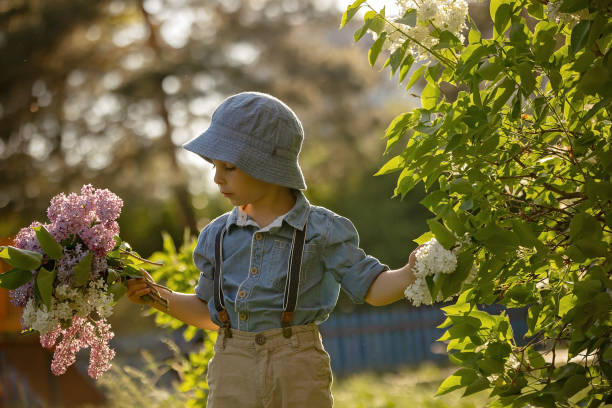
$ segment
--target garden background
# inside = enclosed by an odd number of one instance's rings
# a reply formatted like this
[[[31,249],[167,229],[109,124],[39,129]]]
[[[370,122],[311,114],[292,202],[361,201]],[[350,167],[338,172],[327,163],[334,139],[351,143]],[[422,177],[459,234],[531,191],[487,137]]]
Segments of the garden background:
[[[181,148],[181,144],[205,130],[214,107],[226,96],[246,89],[272,93],[288,103],[303,121],[306,136],[300,160],[308,185],[307,196],[311,202],[327,207],[352,219],[359,231],[362,248],[394,268],[403,265],[415,245],[412,240],[426,230],[425,209],[417,203],[423,193],[417,190],[403,201],[393,199],[394,177],[371,177],[384,162],[382,134],[392,116],[417,105],[418,99],[400,91],[386,74],[371,70],[366,61],[367,45],[353,45],[350,32],[338,30],[339,18],[347,4],[329,1],[140,1],[13,1],[3,3],[0,16],[0,52],[4,63],[0,75],[0,180],[0,236],[8,238],[34,220],[45,221],[49,198],[61,192],[78,191],[83,183],[109,189],[125,200],[120,222],[121,236],[145,257],[162,248],[162,232],[167,232],[179,246],[186,230],[194,233],[231,206],[212,185],[212,166]],[[172,331],[161,329],[139,309],[123,298],[111,320],[117,339],[130,341],[114,360],[119,367],[123,358],[141,367],[140,345],[152,347],[166,357],[172,355],[159,339],[172,336]],[[23,374],[13,370],[14,379],[9,379],[9,361],[3,357],[3,401],[18,401],[31,391]],[[15,316],[2,316],[4,353],[16,353],[7,343],[28,343],[40,348],[34,339],[18,334]],[[369,308],[352,302],[343,296],[336,313],[343,313]],[[60,401],[57,391],[44,389],[40,400]],[[35,375],[60,387],[61,377],[52,379],[47,371]],[[401,311],[410,307],[405,303],[393,306]],[[32,395],[26,399],[30,405],[38,399]]]
[[[397,181],[391,176],[371,177],[387,161],[382,135],[393,117],[419,106],[421,89],[436,93],[435,101],[424,99],[431,110],[441,93],[447,101],[456,99],[458,89],[437,84],[439,72],[427,70],[425,80],[416,75],[413,89],[405,93],[387,73],[370,69],[382,45],[367,36],[355,46],[351,34],[360,23],[350,22],[347,29],[338,31],[339,16],[349,3],[326,1],[245,1],[138,0],[132,1],[9,1],[0,6],[0,50],[4,63],[0,78],[0,170],[3,186],[0,196],[0,236],[6,241],[31,220],[45,221],[44,211],[52,195],[77,190],[86,183],[113,191],[125,200],[120,222],[121,236],[143,255],[171,260],[176,270],[189,274],[190,236],[230,206],[215,192],[209,165],[179,147],[207,127],[213,108],[227,95],[247,89],[271,93],[286,101],[302,119],[307,134],[300,160],[309,186],[306,197],[352,219],[360,232],[362,248],[392,267],[404,265],[417,237],[433,226],[424,221],[432,216],[418,202],[425,196],[421,184],[398,184],[403,200],[391,199]],[[201,332],[187,330],[184,336],[173,321],[157,319],[172,329],[161,329],[140,309],[122,300],[111,322],[122,345],[113,371],[97,384],[111,406],[155,405],[172,406],[205,399],[205,391],[194,386],[203,376],[211,338]],[[0,308],[3,314],[0,356],[2,401],[16,406],[59,405],[75,389],[92,387],[76,374],[53,379],[46,371],[48,361],[19,370],[32,356],[36,341],[18,333],[16,310]],[[338,405],[355,406],[459,406],[447,397],[431,399],[440,381],[451,373],[444,366],[400,367],[388,364],[389,375],[353,375],[364,367],[346,370],[335,383]],[[492,34],[492,18],[509,18],[515,1],[500,2],[502,13],[489,15],[488,2],[470,4],[470,15],[485,39]],[[408,315],[413,309],[402,301],[370,319],[358,321],[358,326],[396,324],[384,316]],[[343,295],[334,317],[368,315],[370,307],[352,304]],[[426,344],[423,355],[439,361],[444,351]],[[503,71],[494,64],[481,75],[493,77]],[[175,284],[193,287],[196,275],[192,279],[178,279]],[[467,398],[460,403],[470,406],[483,403]],[[173,282],[172,269],[159,275]],[[204,344],[204,353],[185,355]],[[587,39],[572,39],[575,50]],[[428,318],[435,328],[441,315]],[[448,36],[448,48],[459,46]],[[181,381],[181,394],[174,386]]]

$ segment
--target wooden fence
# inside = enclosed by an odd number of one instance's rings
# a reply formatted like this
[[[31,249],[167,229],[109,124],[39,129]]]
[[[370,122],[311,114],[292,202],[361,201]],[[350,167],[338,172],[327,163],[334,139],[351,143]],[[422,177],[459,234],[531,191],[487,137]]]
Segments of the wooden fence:
[[[335,374],[345,374],[368,370],[390,370],[405,365],[420,363],[426,361],[443,362],[447,361],[445,344],[435,341],[443,334],[444,330],[435,328],[444,321],[444,315],[439,306],[422,306],[417,308],[374,308],[348,314],[335,312],[320,327],[325,347],[330,355],[332,368]],[[525,312],[521,310],[509,310],[510,321],[514,330],[516,342],[520,344],[526,331]],[[486,307],[489,313],[499,314],[503,307]]]

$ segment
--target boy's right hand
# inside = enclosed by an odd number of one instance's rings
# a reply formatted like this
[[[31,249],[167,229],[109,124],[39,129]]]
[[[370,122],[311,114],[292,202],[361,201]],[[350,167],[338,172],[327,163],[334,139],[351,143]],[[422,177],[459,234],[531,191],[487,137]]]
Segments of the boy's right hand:
[[[154,282],[150,274],[143,270],[141,270],[144,278],[132,278],[127,280],[126,283],[128,291],[127,292],[127,296],[129,300],[137,304],[148,304],[147,300],[141,297],[151,293],[151,289],[149,285],[145,282],[145,279],[151,282]]]

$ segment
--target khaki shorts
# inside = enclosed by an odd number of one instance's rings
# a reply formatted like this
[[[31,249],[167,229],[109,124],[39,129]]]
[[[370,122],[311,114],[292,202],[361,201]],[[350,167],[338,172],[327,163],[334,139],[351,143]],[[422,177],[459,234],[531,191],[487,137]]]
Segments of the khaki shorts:
[[[300,326],[292,326],[293,335],[288,339],[282,336],[282,329],[273,329],[255,333],[232,330],[232,338],[225,338],[221,329],[215,345],[215,354],[209,363],[207,378],[209,386],[208,408],[268,408],[311,407],[322,408],[333,407],[333,398],[331,392],[332,376],[329,356],[323,347],[318,329],[315,324]]]

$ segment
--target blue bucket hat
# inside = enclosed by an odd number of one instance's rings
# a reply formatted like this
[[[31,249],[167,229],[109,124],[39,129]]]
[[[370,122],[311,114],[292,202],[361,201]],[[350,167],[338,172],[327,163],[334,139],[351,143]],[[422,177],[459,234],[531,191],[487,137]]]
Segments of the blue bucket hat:
[[[183,145],[184,148],[199,155],[208,161],[217,160],[231,163],[254,178],[271,183],[299,190],[307,189],[304,178],[298,163],[298,157],[304,136],[303,128],[296,114],[284,103],[271,95],[255,92],[244,92],[229,97],[218,106],[212,115],[211,124],[205,132]]]

